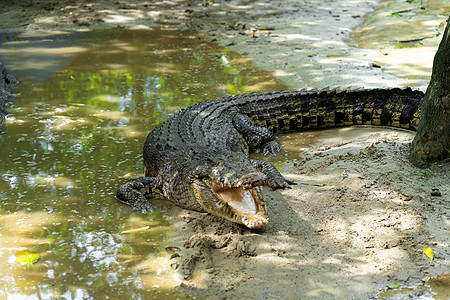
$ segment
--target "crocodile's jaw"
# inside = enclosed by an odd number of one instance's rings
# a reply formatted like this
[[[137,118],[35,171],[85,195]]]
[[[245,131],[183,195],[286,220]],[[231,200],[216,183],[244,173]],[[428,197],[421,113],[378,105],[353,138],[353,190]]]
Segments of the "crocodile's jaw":
[[[260,186],[250,188],[238,187],[226,187],[202,180],[197,180],[192,183],[195,196],[197,200],[206,211],[214,215],[219,216],[236,223],[242,224],[251,229],[259,229],[265,226],[268,222],[269,218],[266,212]]]

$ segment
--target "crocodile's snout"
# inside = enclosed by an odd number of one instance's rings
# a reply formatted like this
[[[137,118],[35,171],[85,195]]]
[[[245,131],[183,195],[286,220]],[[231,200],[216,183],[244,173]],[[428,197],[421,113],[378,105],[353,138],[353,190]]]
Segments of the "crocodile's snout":
[[[258,214],[256,215],[248,216],[244,216],[242,219],[243,224],[247,227],[251,229],[260,229],[267,225],[269,218],[266,214]]]
[[[261,186],[265,184],[266,180],[266,175],[255,172],[242,177],[243,180],[231,186],[225,185],[210,181],[209,179],[197,180],[193,183],[193,187],[196,192],[196,196],[200,201],[203,208],[208,212],[234,222],[242,224],[251,229],[259,229],[267,225],[269,219],[265,207],[262,195]]]

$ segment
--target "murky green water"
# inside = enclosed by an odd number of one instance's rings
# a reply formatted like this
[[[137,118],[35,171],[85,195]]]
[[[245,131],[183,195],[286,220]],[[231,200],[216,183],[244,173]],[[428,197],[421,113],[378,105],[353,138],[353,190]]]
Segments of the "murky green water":
[[[28,296],[32,299],[43,299],[58,296],[68,299],[93,298],[97,299],[166,298],[179,296],[172,289],[173,270],[162,267],[169,256],[163,249],[170,245],[169,233],[172,228],[161,213],[144,214],[133,212],[114,198],[115,191],[127,178],[141,175],[142,169],[141,149],[147,132],[177,109],[201,101],[239,92],[281,89],[281,85],[273,81],[271,75],[255,70],[247,61],[204,41],[193,34],[167,30],[128,31],[118,30],[70,34],[62,33],[4,34],[0,40],[0,58],[22,81],[0,138],[0,297]],[[40,254],[39,260],[26,267],[23,256]],[[139,229],[130,233],[123,232],[131,229]]]
[[[429,300],[433,299],[438,300],[448,300],[450,296],[450,274],[443,274],[436,277],[421,285],[413,287],[407,287],[401,286],[396,289],[390,289],[378,295],[378,299],[383,300],[401,300],[406,299]]]

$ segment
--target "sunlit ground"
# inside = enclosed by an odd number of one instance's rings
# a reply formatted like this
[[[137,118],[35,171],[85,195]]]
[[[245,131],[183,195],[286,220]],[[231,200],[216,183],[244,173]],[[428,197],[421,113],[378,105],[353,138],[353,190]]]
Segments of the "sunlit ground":
[[[440,43],[445,26],[445,21],[450,13],[450,2],[440,0],[426,1],[413,0],[409,1],[382,1],[374,12],[368,15],[364,23],[353,31],[351,37],[359,48],[379,50],[372,53],[371,58],[378,63],[384,72],[408,79],[408,86],[415,87],[422,87],[429,82],[434,56]]]
[[[283,89],[269,74],[257,71],[246,61],[225,50],[203,42],[203,38],[187,33],[154,30],[142,31],[109,30],[77,34],[60,33],[6,34],[1,41],[0,60],[6,63],[21,80],[13,106],[9,107],[10,114],[5,122],[0,141],[0,296],[8,298],[29,296],[32,300],[60,296],[67,298],[123,299],[134,298],[165,298],[178,295],[171,289],[180,283],[170,267],[169,255],[164,249],[170,245],[169,233],[173,229],[160,212],[145,214],[132,211],[114,199],[115,190],[128,179],[140,175],[143,169],[141,159],[142,145],[148,131],[178,109],[200,101],[250,91]]]

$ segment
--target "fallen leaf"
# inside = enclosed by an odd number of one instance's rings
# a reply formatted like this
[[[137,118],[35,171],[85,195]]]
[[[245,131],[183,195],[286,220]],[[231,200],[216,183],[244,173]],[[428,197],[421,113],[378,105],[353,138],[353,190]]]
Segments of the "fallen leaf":
[[[422,281],[423,282],[428,282],[431,278],[428,276],[427,276],[423,278]]]
[[[395,289],[399,287],[400,287],[401,283],[396,283],[398,284],[388,286],[389,289]]]
[[[129,233],[133,233],[147,230],[151,227],[150,226],[146,226],[144,227],[138,228],[127,230],[120,232],[123,234]]]
[[[16,262],[21,263],[27,266],[27,267],[31,266],[37,262],[40,258],[41,257],[40,254],[31,252],[28,250],[23,250],[16,254]]]
[[[422,249],[426,256],[430,258],[432,261],[434,258],[434,254],[432,249],[428,247],[425,247]]]
[[[327,185],[324,183],[318,182],[314,183],[310,183],[304,182],[303,184],[311,186],[319,186],[321,187]]]
[[[128,173],[123,176],[124,178],[128,178],[132,176],[134,174],[130,173]]]
[[[165,250],[168,254],[172,254],[181,250],[179,247],[166,247]]]

